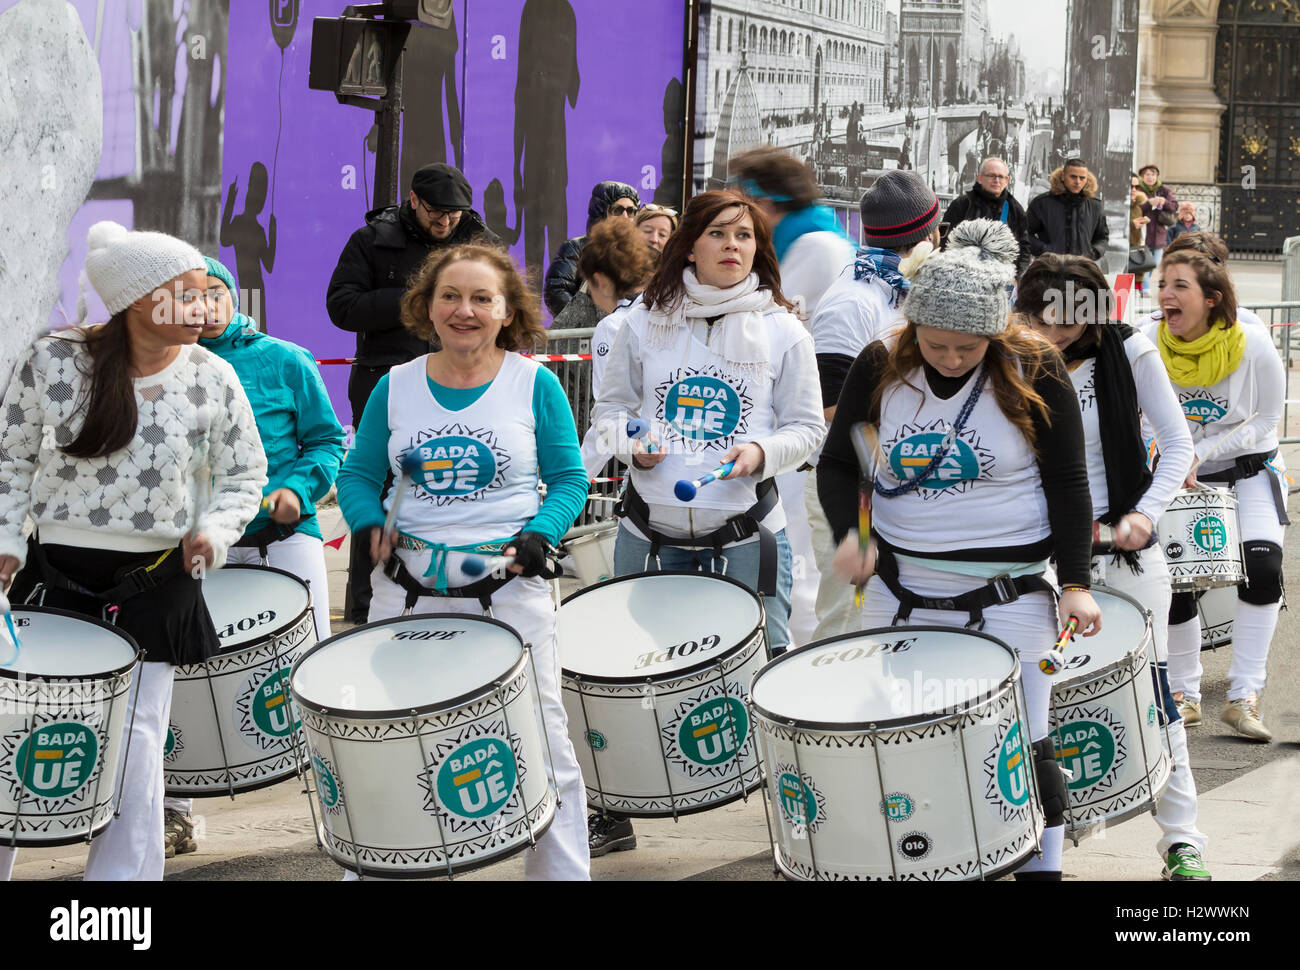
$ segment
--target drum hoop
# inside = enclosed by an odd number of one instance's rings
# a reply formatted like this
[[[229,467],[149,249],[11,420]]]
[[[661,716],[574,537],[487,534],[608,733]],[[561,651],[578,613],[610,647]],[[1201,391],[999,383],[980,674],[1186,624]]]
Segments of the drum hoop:
[[[761,596],[739,581],[725,575],[684,570],[664,570],[623,575],[596,583],[570,594],[561,601],[561,608],[576,598],[592,591],[622,582],[648,577],[667,576],[680,576],[724,581],[743,591],[755,600],[759,610],[758,623],[725,652],[712,654],[697,663],[657,675],[644,675],[602,676],[585,674],[561,665],[561,677],[582,683],[618,686],[644,686],[648,684],[670,683],[714,667],[747,647],[766,627],[766,610]],[[558,614],[557,610],[557,636],[558,632]]]
[[[831,733],[848,733],[876,735],[942,723],[964,715],[1005,693],[1020,678],[1020,663],[1014,650],[1001,640],[987,633],[957,627],[933,625],[874,628],[842,634],[805,645],[771,660],[757,672],[749,690],[751,707],[769,721],[785,728]],[[988,640],[1006,650],[1013,667],[994,688],[952,706],[918,716],[850,722],[813,721],[794,718],[771,711],[753,699],[760,679],[778,665],[805,652],[842,640],[856,639],[879,634],[897,634],[903,636],[920,632],[959,633]]]
[[[1057,680],[1053,685],[1053,696],[1059,691],[1070,690],[1086,686],[1094,682],[1110,676],[1118,671],[1132,669],[1136,655],[1134,651],[1142,646],[1141,660],[1149,663],[1148,650],[1154,639],[1154,626],[1151,612],[1133,597],[1121,591],[1102,584],[1094,584],[1091,592],[1100,592],[1112,597],[1124,600],[1136,608],[1145,621],[1145,634],[1138,644],[1113,662],[1086,674],[1080,674],[1073,678]]]
[[[240,571],[273,572],[289,578],[307,591],[307,603],[304,609],[292,619],[287,621],[282,625],[263,632],[259,639],[246,641],[218,651],[218,655],[233,655],[263,645],[269,641],[281,636],[293,629],[312,611],[314,597],[309,585],[298,577],[287,571],[274,567],[251,564],[233,564],[223,566],[220,572],[231,571]]]
[[[122,675],[133,669],[144,657],[143,652],[132,636],[124,630],[106,622],[72,611],[62,609],[32,605],[15,606],[15,612],[40,613],[66,617],[98,626],[124,639],[134,652],[132,659],[122,666],[102,672],[50,675],[33,672],[21,671],[0,667],[0,677],[23,682],[38,680],[51,682],[97,680],[108,680]]]
[[[425,613],[398,616],[357,626],[319,642],[299,655],[290,668],[290,690],[295,703],[317,715],[329,719],[402,721],[433,716],[455,710],[495,693],[495,685],[509,683],[527,669],[530,648],[514,628],[496,618],[460,613]],[[428,620],[441,619],[485,623],[499,627],[509,633],[520,646],[520,654],[507,670],[480,687],[460,696],[422,706],[392,710],[353,710],[323,706],[303,697],[294,686],[294,680],[301,665],[315,653],[339,640],[375,627],[392,625],[396,621]]]

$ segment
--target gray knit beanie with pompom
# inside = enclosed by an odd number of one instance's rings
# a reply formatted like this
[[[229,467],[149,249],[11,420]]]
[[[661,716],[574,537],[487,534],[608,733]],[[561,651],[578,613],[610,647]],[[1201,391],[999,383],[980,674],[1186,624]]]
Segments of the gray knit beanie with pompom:
[[[902,308],[905,317],[914,324],[989,337],[999,334],[1008,327],[1009,299],[1007,287],[1015,281],[1015,263],[1019,250],[1016,238],[1006,225],[988,218],[960,222],[949,234],[945,250],[925,260],[910,281],[910,290]]]

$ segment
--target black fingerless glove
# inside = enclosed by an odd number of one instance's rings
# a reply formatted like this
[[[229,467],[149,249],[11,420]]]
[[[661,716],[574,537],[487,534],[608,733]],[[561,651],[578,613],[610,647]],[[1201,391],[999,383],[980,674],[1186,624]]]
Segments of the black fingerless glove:
[[[550,543],[544,536],[534,532],[523,532],[511,542],[516,551],[515,556],[516,564],[521,568],[523,577],[545,576],[549,578],[554,575],[553,564],[548,561],[548,556],[552,550]]]

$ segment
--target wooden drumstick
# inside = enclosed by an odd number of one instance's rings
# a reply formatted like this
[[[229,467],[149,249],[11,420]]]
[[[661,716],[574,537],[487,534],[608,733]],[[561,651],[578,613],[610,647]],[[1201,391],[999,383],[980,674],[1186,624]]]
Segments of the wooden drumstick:
[[[874,479],[874,470],[882,453],[874,425],[860,421],[851,428],[850,436],[858,458],[861,472],[859,487],[858,516],[858,529],[859,551],[864,557],[868,554],[870,539],[871,497]],[[864,585],[856,585],[854,595],[855,608],[861,609],[864,602]]]
[[[1195,473],[1200,464],[1209,460],[1220,451],[1241,431],[1246,427],[1259,415],[1257,410],[1249,416],[1231,432],[1226,435],[1219,443],[1202,457],[1196,458],[1188,472],[1189,476]]]
[[[387,514],[384,526],[383,536],[387,536],[393,531],[398,511],[414,472],[422,466],[423,462],[418,456],[417,452],[413,449],[402,457],[400,464],[400,473],[394,484],[393,499]]]

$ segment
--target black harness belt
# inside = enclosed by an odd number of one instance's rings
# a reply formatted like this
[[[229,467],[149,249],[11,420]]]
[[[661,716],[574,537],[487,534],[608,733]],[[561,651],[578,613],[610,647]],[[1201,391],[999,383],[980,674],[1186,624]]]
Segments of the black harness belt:
[[[1024,595],[1036,592],[1046,592],[1055,597],[1055,590],[1043,577],[1041,573],[1016,577],[1003,574],[993,578],[988,584],[953,597],[925,597],[910,591],[902,585],[894,549],[876,536],[878,553],[875,571],[900,604],[892,624],[907,621],[913,611],[919,609],[967,612],[970,618],[967,627],[983,628],[983,610],[989,607],[1014,602]]]
[[[104,603],[104,616],[110,622],[114,622],[117,608],[133,597],[155,588],[184,573],[183,555],[179,546],[165,551],[149,565],[120,570],[113,577],[114,585],[105,590],[95,591],[73,581],[50,564],[38,540],[29,546],[39,568],[42,579],[28,601],[40,596],[40,586],[47,586],[91,597]]]
[[[477,599],[485,612],[490,609],[492,595],[515,578],[515,574],[489,575],[469,585],[441,590],[432,589],[423,585],[412,575],[396,555],[391,555],[383,569],[384,575],[403,588],[406,594],[404,608],[412,611],[421,596]]]
[[[1278,454],[1278,448],[1269,452],[1242,456],[1235,459],[1233,468],[1217,472],[1198,475],[1198,481],[1205,484],[1224,485],[1231,488],[1239,481],[1250,478],[1267,468],[1268,462]],[[1270,475],[1268,479],[1279,521],[1283,525],[1290,525],[1290,520],[1286,510],[1286,500],[1278,475]]]
[[[760,522],[778,505],[779,495],[774,479],[769,478],[760,482],[756,488],[757,502],[747,510],[726,520],[723,526],[707,535],[690,538],[671,537],[649,526],[649,508],[630,483],[615,514],[627,518],[650,542],[650,557],[657,557],[659,548],[664,546],[690,549],[711,548],[715,556],[726,561],[723,549],[727,544],[741,542],[757,535],[759,543],[759,573],[757,591],[762,596],[776,595],[778,564],[776,536]]]

